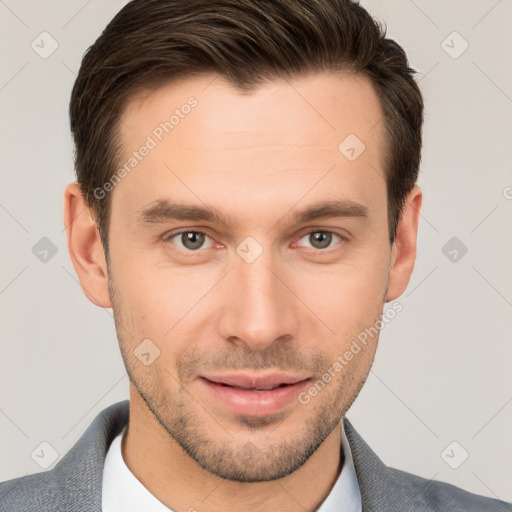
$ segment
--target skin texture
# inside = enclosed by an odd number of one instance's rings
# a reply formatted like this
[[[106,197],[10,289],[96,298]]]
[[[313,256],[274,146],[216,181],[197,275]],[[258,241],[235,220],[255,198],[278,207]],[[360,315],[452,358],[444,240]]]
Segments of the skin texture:
[[[384,161],[385,135],[377,96],[366,77],[318,74],[268,83],[246,96],[217,77],[198,77],[177,81],[157,90],[138,93],[122,115],[121,138],[126,159],[143,144],[156,127],[192,96],[198,103],[113,189],[109,235],[110,263],[108,270],[94,217],[86,206],[75,182],[65,192],[65,216],[70,254],[85,294],[95,305],[113,309],[120,348],[130,379],[130,424],[121,449],[129,469],[158,499],[174,510],[313,510],[325,499],[339,475],[344,460],[340,449],[341,419],[362,387],[372,364],[379,337],[374,337],[307,405],[294,398],[275,413],[261,416],[237,414],[214,397],[200,376],[239,372],[255,376],[280,371],[316,381],[348,348],[357,335],[380,319],[385,303],[402,295],[414,266],[421,192],[417,186],[409,193],[393,246],[389,246]],[[165,220],[145,222],[142,211],[166,199],[201,207],[210,206],[225,215],[224,221]],[[327,217],[297,224],[294,215],[316,202],[347,199],[366,207],[367,216]],[[349,134],[356,134],[366,149],[352,162],[337,147]],[[133,352],[147,338],[160,350],[158,357],[146,367]],[[178,232],[182,230],[205,233],[195,249]],[[249,264],[237,251],[241,246],[262,253]],[[314,239],[317,232],[327,235],[326,248]]]

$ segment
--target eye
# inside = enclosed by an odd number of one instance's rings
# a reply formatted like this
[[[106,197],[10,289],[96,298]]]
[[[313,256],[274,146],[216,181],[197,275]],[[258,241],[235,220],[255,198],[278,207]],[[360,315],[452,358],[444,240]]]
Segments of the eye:
[[[345,240],[341,236],[333,232],[329,231],[320,230],[318,231],[313,231],[309,233],[302,237],[299,241],[299,245],[302,240],[306,240],[307,243],[310,243],[313,249],[323,249],[328,248],[333,240],[333,237],[336,237],[340,240]]]
[[[201,249],[206,239],[211,238],[203,232],[190,230],[186,230],[176,233],[172,234],[166,237],[166,241],[170,242],[176,245],[182,249],[185,249],[191,251],[195,251]],[[177,242],[172,241],[176,238]]]

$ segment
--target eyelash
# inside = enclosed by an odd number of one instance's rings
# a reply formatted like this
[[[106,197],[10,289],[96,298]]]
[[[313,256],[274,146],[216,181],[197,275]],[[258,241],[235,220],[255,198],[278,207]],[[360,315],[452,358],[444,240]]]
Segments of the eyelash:
[[[203,235],[213,240],[213,238],[203,231],[191,229],[187,229],[169,234],[164,237],[164,242],[172,244],[171,240],[177,237],[186,233],[193,233]],[[300,235],[299,240],[303,238],[307,235],[315,233],[322,233],[331,234],[340,239],[340,243],[348,243],[348,238],[340,234],[330,230],[324,229],[315,229],[304,232]],[[328,253],[334,250],[335,246],[330,246],[324,249],[317,249],[309,247],[306,248],[307,250],[318,253]],[[178,247],[178,249],[192,254],[196,253],[200,253],[206,249],[201,248],[194,250]]]

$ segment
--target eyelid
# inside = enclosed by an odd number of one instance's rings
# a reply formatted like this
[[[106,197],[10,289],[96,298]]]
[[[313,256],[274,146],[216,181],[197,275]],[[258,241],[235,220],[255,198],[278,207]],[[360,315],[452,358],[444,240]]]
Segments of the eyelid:
[[[301,238],[307,234],[321,232],[334,234],[347,241],[348,241],[350,237],[348,233],[342,233],[335,229],[336,228],[327,227],[307,226],[309,227],[303,229],[303,230],[299,231],[298,237]]]
[[[318,253],[327,253],[337,248],[335,247],[341,243],[348,243],[350,240],[349,236],[340,233],[332,229],[319,227],[310,226],[305,228],[296,235],[296,239],[299,240],[309,234],[320,232],[333,234],[341,239],[339,243],[324,249],[317,249],[310,247],[305,247],[306,250]],[[179,235],[190,232],[201,234],[210,239],[215,245],[223,245],[218,242],[208,233],[208,229],[197,227],[199,228],[179,228],[178,231],[174,231],[164,234],[162,238],[165,243],[172,243],[171,239]],[[178,249],[191,254],[197,253],[197,254],[214,247],[201,248],[194,250],[183,248],[177,246]],[[297,246],[297,242],[293,242],[292,247]]]
[[[324,233],[329,233],[336,236],[340,238],[340,242],[334,244],[324,249],[317,249],[313,247],[305,247],[306,250],[310,252],[320,253],[324,253],[326,254],[337,249],[340,244],[345,244],[350,241],[348,235],[344,235],[332,229],[322,228],[314,228],[308,227],[306,230],[301,232],[297,237],[298,241],[308,234],[317,233],[319,232]],[[299,244],[296,242],[292,245],[295,247]]]
[[[171,239],[180,235],[191,232],[198,234],[204,235],[204,236],[209,238],[214,244],[218,244],[211,235],[210,236],[204,228],[180,228],[178,231],[168,232],[163,235],[162,239],[164,243],[170,243],[175,246],[177,244],[172,244]],[[197,250],[184,249],[178,246],[178,249],[191,253],[198,253],[207,249],[204,248],[196,249]]]

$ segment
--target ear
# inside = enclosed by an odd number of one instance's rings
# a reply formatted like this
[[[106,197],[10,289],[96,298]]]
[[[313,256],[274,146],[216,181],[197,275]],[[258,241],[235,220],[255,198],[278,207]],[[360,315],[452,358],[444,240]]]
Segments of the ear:
[[[66,186],[64,197],[64,219],[66,230],[69,253],[83,291],[89,300],[99,307],[108,308],[112,307],[108,287],[108,276],[105,256],[98,229],[91,210],[86,204],[77,181]]]
[[[385,299],[387,303],[397,298],[406,290],[412,272],[414,267],[416,257],[417,235],[421,205],[422,205],[422,192],[418,186],[414,186],[408,195],[404,204],[401,217],[398,224],[396,238],[392,246],[390,275]]]

